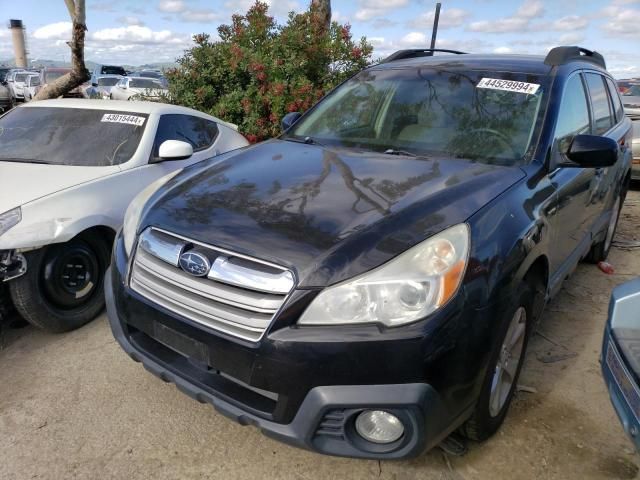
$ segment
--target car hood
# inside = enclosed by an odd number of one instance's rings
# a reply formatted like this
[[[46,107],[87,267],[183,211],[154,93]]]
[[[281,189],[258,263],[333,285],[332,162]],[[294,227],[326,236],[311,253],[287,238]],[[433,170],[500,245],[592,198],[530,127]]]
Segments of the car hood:
[[[0,161],[0,174],[3,186],[0,190],[0,213],[4,212],[68,188],[120,171],[119,167],[115,166],[99,167],[90,167],[49,165],[29,163],[19,163]]]
[[[463,222],[479,209],[526,175],[520,168],[481,164],[466,160],[443,158],[415,158],[316,146],[279,140],[271,140],[191,167],[161,188],[146,205],[140,229],[155,226],[197,240],[259,258],[291,268],[296,274],[301,287],[326,286],[374,268],[423,240],[450,226]]]

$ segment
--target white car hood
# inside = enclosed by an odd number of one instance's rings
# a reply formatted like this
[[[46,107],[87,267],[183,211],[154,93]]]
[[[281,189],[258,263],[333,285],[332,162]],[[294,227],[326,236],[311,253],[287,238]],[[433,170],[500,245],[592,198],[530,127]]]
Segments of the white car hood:
[[[68,188],[119,172],[119,166],[94,167],[50,165],[41,164],[5,162],[0,161],[0,176],[3,186],[0,190],[0,214],[4,212]]]

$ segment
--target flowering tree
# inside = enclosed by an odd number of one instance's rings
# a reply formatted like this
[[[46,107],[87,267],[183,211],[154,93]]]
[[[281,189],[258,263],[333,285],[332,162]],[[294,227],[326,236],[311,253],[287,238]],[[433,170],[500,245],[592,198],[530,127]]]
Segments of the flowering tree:
[[[220,40],[214,42],[207,33],[194,36],[195,45],[178,60],[179,67],[168,72],[169,96],[172,102],[207,112],[238,125],[251,143],[280,134],[280,121],[287,112],[307,110],[328,91],[369,64],[371,60],[372,46],[363,38],[356,42],[352,38],[349,25],[341,25],[333,21],[327,28],[325,15],[312,4],[309,11],[298,14],[291,12],[285,25],[279,25],[268,13],[268,4],[257,1],[245,15],[233,15],[231,25],[223,25],[218,28]]]

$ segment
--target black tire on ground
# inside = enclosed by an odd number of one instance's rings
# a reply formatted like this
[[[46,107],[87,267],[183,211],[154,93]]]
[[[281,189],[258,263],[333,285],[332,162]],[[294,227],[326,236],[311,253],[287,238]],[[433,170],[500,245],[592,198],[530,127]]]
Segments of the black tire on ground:
[[[534,318],[534,301],[536,293],[535,287],[528,282],[523,282],[518,290],[518,294],[513,300],[510,306],[505,310],[499,330],[499,339],[496,343],[491,353],[488,368],[474,412],[471,417],[461,428],[461,433],[471,440],[482,441],[493,435],[503,423],[517,386],[518,379],[526,353],[526,349],[532,329],[537,319]],[[514,331],[510,331],[511,322],[523,308],[526,316],[521,350],[510,387],[500,397],[504,396],[505,400],[501,406],[495,407],[493,414],[491,405],[495,374],[498,366],[498,362],[503,358],[502,351],[508,332],[511,336]],[[517,360],[514,357],[511,361]]]
[[[626,196],[626,190],[625,188],[612,207],[614,210],[612,213],[611,221],[608,225],[604,239],[597,243],[593,244],[587,256],[587,260],[591,263],[599,263],[600,261],[604,261],[608,258],[614,238],[623,204]],[[613,229],[611,233],[609,229]]]
[[[107,240],[94,233],[84,233],[63,244],[54,244],[25,254],[28,267],[27,273],[9,283],[11,298],[16,309],[25,320],[37,327],[53,333],[61,333],[79,328],[94,319],[104,309],[104,275],[108,266],[110,255],[110,247]]]

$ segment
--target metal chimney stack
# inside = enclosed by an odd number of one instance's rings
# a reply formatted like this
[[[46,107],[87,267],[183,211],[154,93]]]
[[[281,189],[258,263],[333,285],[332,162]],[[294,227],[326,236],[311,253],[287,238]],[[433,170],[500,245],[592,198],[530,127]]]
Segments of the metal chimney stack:
[[[10,22],[9,27],[12,32],[12,37],[14,49],[16,67],[23,68],[27,68],[27,55],[25,39],[25,29],[21,20],[11,19]]]

